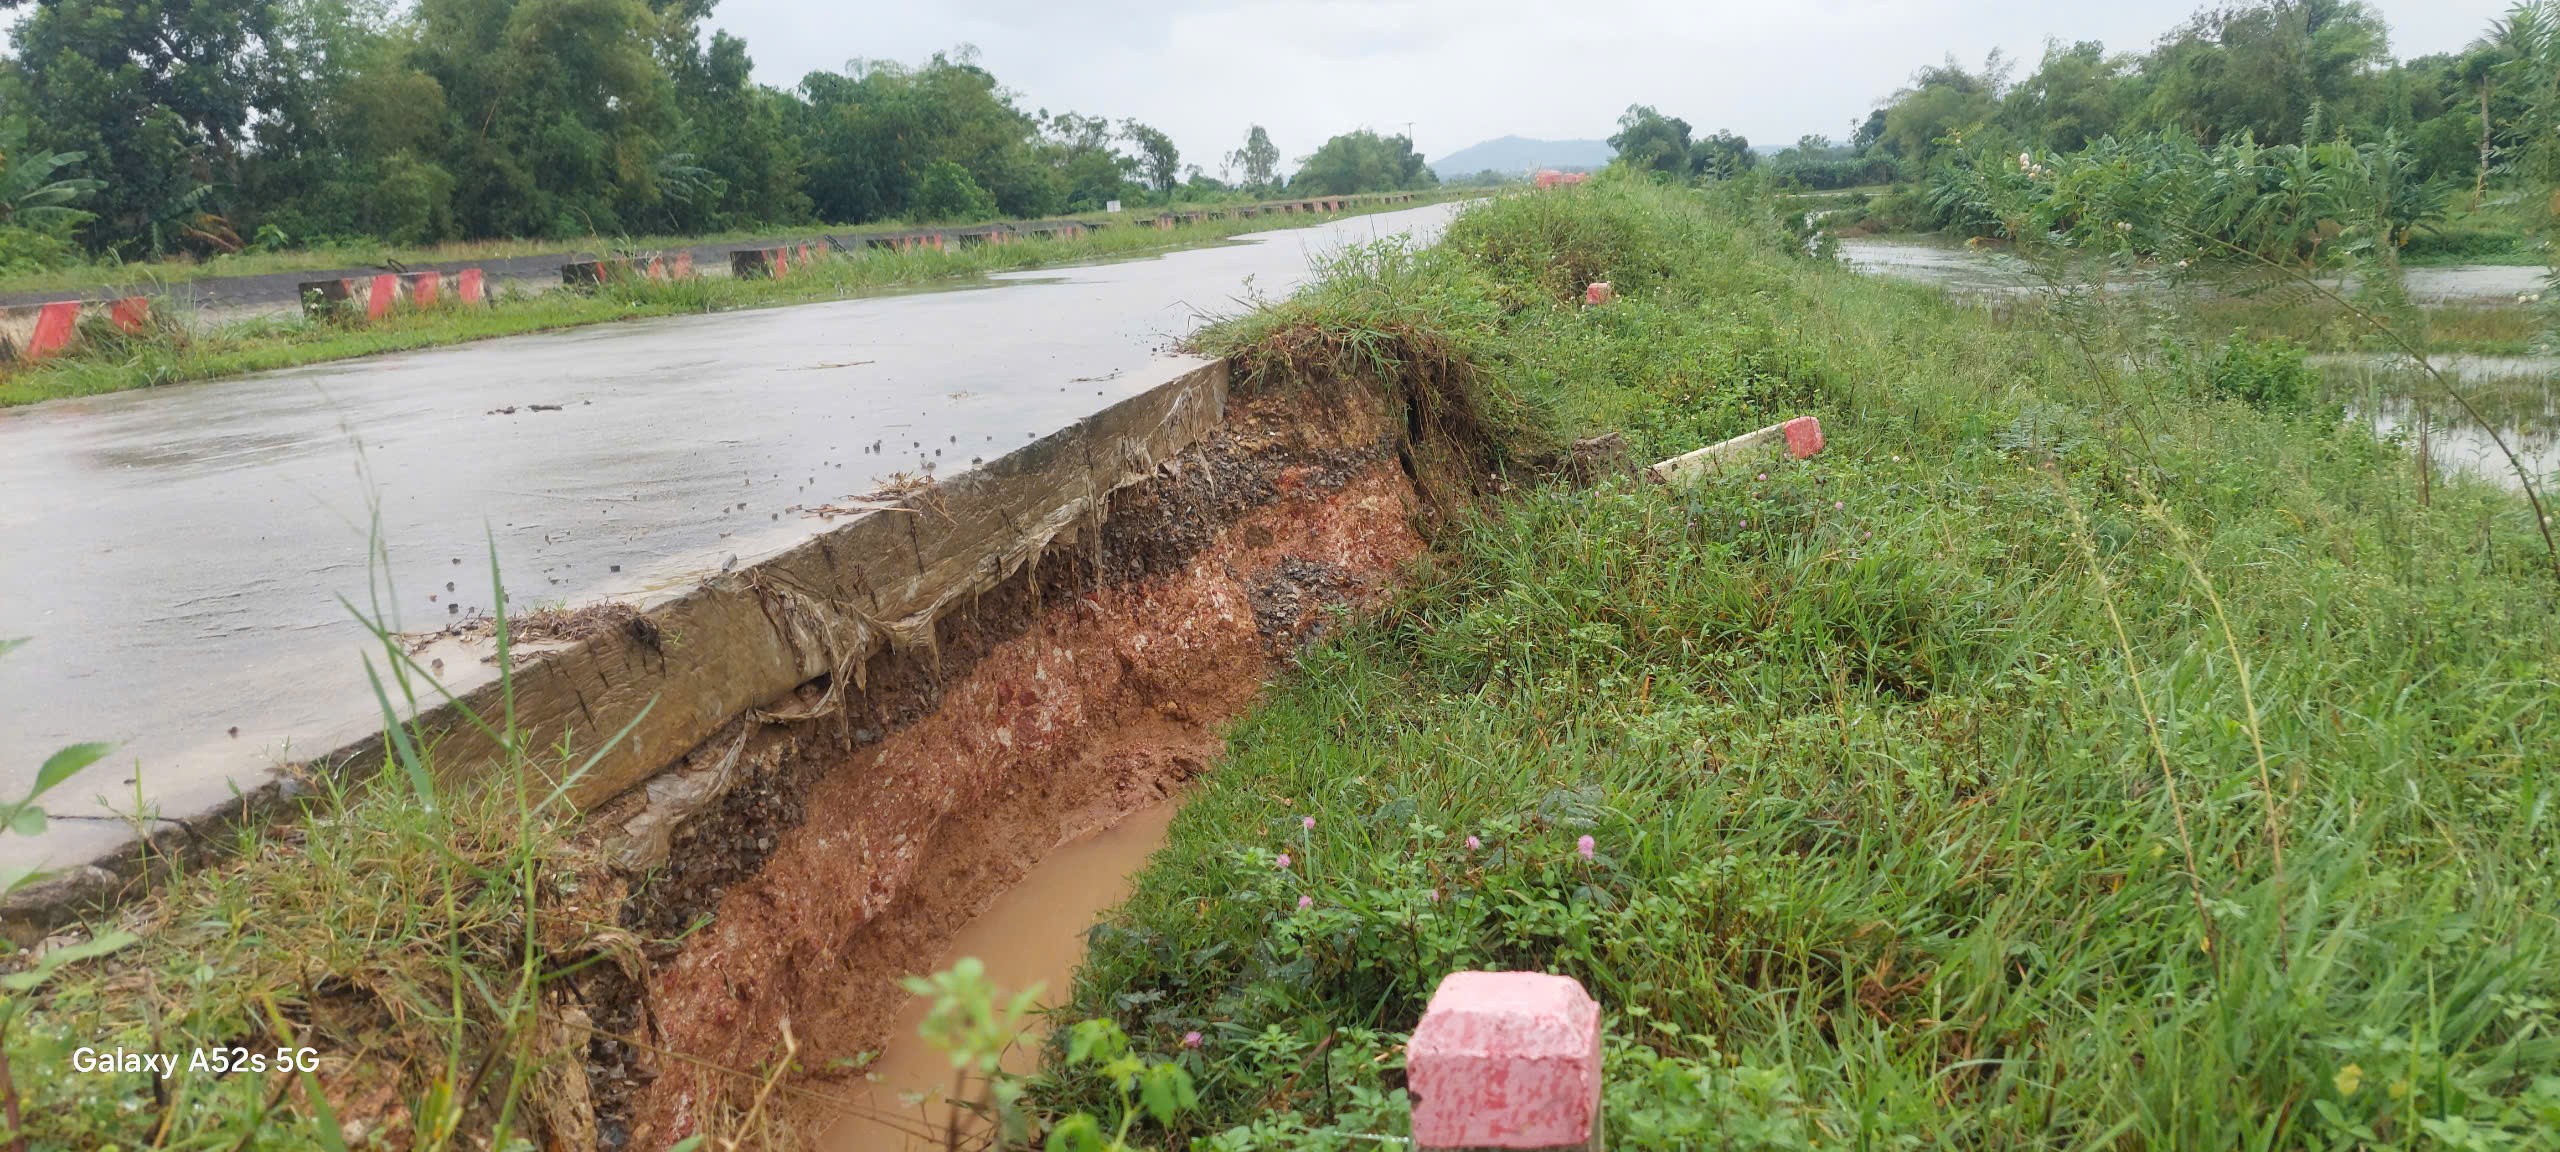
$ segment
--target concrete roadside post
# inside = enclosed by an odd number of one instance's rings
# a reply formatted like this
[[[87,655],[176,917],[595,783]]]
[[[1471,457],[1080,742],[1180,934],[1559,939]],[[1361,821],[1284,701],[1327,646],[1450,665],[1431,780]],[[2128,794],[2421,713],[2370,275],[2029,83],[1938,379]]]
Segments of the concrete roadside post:
[[[1460,971],[1443,978],[1407,1045],[1407,1086],[1412,1099],[1413,1146],[1420,1152],[1477,1152],[1491,1149],[1602,1152],[1600,1008],[1575,979],[1543,973]]]
[[[1802,416],[1653,464],[1646,472],[1652,479],[1664,482],[1733,466],[1755,458],[1774,458],[1776,449],[1782,448],[1786,456],[1799,461],[1823,452],[1825,440],[1817,417]]]

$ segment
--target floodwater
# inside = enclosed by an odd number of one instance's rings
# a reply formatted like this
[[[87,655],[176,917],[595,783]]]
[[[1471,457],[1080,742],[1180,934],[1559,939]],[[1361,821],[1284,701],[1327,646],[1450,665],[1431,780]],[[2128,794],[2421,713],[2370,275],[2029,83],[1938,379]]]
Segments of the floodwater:
[[[1168,802],[1127,816],[1116,825],[1060,847],[958,934],[927,971],[945,970],[962,957],[978,957],[1003,1000],[1038,985],[1043,1008],[1066,999],[1074,971],[1084,957],[1087,930],[1128,895],[1133,875],[1162,844],[1178,805]],[[901,1010],[886,1048],[868,1065],[851,1109],[827,1132],[820,1147],[838,1152],[939,1152],[955,1119],[966,1133],[983,1130],[976,1116],[955,1108],[949,1096],[955,1084],[948,1058],[917,1035],[930,1004],[916,996]],[[1005,1070],[1024,1075],[1034,1070],[1048,1021],[1042,1016],[1003,1059]]]
[[[2403,437],[2416,451],[2421,443],[2438,469],[2463,472],[2514,488],[2521,482],[2496,440],[2502,437],[2541,486],[2560,472],[2560,400],[2554,393],[2560,360],[2541,357],[2441,356],[2434,363],[2474,402],[2485,422],[2473,422],[2415,368],[2388,357],[2346,354],[2317,356],[2333,395],[2380,438]],[[1868,274],[1942,286],[1954,294],[1980,296],[2020,295],[2043,287],[2021,261],[1997,248],[1970,248],[1933,238],[1857,237],[1841,239],[1842,260]],[[2403,274],[2411,297],[2424,303],[2513,303],[2518,295],[2542,292],[2545,268],[2467,265],[2410,269]]]
[[[112,741],[115,752],[47,797],[55,825],[38,841],[0,836],[0,864],[73,863],[128,839],[134,810],[180,819],[212,809],[286,759],[315,757],[379,730],[362,660],[367,638],[337,598],[370,606],[369,586],[389,585],[380,609],[396,631],[425,632],[487,610],[493,545],[514,608],[672,595],[705,575],[772,555],[826,527],[797,509],[861,495],[901,472],[951,476],[1197,365],[1169,350],[1203,318],[1293,290],[1321,257],[1382,236],[1435,237],[1457,206],[1437,205],[1243,237],[1239,242],[1125,262],[1006,274],[987,286],[600,326],[0,412],[0,636],[29,641],[0,660],[0,795],[23,791],[46,754],[73,741]],[[488,680],[492,670],[470,659],[441,673],[458,691]],[[367,540],[378,539],[388,562],[374,581]]]
[[[2455,356],[2435,357],[2435,364],[2481,415],[2477,423],[2410,363],[2375,357],[2317,356],[2334,395],[2379,438],[2401,438],[2412,452],[2423,450],[2439,471],[2467,473],[2516,489],[2521,481],[2506,453],[2512,451],[2543,492],[2560,473],[2560,382],[2560,360],[2544,357]]]
[[[2043,285],[2022,262],[1998,246],[1974,248],[1935,237],[1867,236],[1840,238],[1840,258],[1852,267],[1873,274],[1942,286],[1960,294],[2009,295],[2035,291]],[[2518,296],[2542,292],[2548,271],[2538,266],[2456,265],[2404,269],[2403,283],[2413,301],[2435,304],[2514,303]],[[2127,278],[2127,283],[2142,283],[2146,278],[2137,272]]]

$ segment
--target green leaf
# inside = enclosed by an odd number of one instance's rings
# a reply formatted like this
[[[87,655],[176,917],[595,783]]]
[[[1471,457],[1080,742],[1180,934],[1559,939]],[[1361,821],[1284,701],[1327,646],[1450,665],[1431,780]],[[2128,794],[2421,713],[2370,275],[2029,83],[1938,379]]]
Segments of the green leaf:
[[[47,814],[31,804],[18,808],[9,815],[8,828],[11,833],[23,837],[41,836],[47,827]]]
[[[61,783],[77,772],[105,756],[113,746],[105,743],[81,743],[60,749],[47,759],[39,771],[34,786],[29,795],[30,799],[42,794]]]
[[[60,968],[68,964],[109,954],[135,943],[140,938],[129,931],[118,930],[97,935],[82,943],[53,950],[39,959],[33,967],[0,979],[0,988],[17,992],[30,991],[42,985]]]

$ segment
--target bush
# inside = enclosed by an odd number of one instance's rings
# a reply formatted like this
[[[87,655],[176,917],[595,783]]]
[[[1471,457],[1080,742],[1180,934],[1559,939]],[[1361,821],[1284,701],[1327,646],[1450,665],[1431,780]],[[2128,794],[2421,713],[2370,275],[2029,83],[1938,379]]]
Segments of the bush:
[[[915,213],[920,219],[936,221],[988,219],[996,214],[995,198],[979,185],[965,168],[951,161],[937,161],[926,169],[922,175],[915,201]]]
[[[2317,370],[2308,365],[2306,348],[2286,340],[2257,340],[2234,332],[2211,361],[2204,378],[2213,394],[2246,402],[2261,411],[2293,413],[2309,411],[2318,399],[2320,379]]]

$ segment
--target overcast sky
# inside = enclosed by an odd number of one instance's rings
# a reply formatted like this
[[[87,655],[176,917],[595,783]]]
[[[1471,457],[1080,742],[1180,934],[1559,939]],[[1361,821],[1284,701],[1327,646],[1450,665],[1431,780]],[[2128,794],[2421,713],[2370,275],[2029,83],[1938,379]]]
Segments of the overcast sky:
[[[1391,134],[1411,127],[1421,151],[1435,157],[1504,134],[1551,138],[1605,138],[1627,104],[1649,102],[1705,131],[1727,126],[1768,147],[1814,132],[1838,137],[1914,71],[1951,53],[1971,65],[1996,46],[2024,59],[2022,79],[2048,39],[2100,39],[2112,49],[2142,49],[2198,7],[2190,0],[2037,3],[2024,0],[1579,0],[1314,0],[904,0],[721,0],[712,22],[746,38],[760,79],[783,87],[857,57],[914,62],[965,42],[1026,107],[1140,119],[1171,133],[1188,161],[1210,170],[1261,122],[1292,163],[1334,133],[1365,125]],[[2367,0],[2389,20],[2394,54],[2404,57],[2457,48],[2477,37],[2508,0]]]

